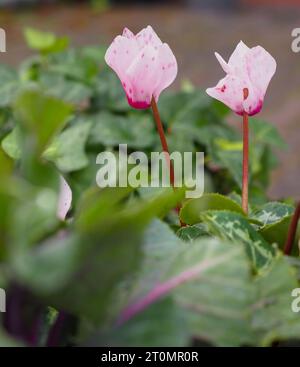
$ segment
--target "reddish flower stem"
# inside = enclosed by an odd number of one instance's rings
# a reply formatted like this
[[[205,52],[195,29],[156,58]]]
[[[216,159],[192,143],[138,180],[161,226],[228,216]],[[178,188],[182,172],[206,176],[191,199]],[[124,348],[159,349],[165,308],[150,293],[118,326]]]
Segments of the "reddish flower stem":
[[[284,246],[284,254],[286,255],[290,255],[292,250],[295,239],[295,236],[300,215],[300,202],[298,202],[290,224],[288,232],[287,239]]]
[[[244,110],[243,115],[243,161],[242,182],[242,208],[247,215],[248,211],[248,183],[249,161],[249,128],[248,115]],[[244,94],[244,100],[247,99],[248,95],[248,89],[246,88],[243,90]]]
[[[169,170],[170,178],[170,182],[173,188],[174,186],[174,168],[172,162],[171,163],[170,156],[168,146],[165,135],[163,127],[160,116],[155,99],[153,96],[151,102],[151,106],[153,113],[153,114],[157,129],[160,139],[163,151],[165,154],[166,160]]]
[[[157,104],[154,97],[152,97],[151,104],[151,106],[158,133],[160,138],[161,143],[163,152],[165,153],[165,156],[169,171],[170,183],[175,190],[175,177],[173,164],[170,158],[170,155],[168,146],[163,127],[162,123],[158,109]],[[180,205],[176,206],[176,211],[178,215],[181,227],[185,226],[185,225],[181,220],[179,216],[180,209]]]

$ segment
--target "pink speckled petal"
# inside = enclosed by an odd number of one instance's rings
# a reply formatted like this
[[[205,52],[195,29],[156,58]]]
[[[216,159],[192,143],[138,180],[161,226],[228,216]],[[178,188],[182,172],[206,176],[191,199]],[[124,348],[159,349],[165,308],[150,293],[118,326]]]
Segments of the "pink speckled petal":
[[[276,70],[276,62],[272,56],[264,49],[260,46],[249,49],[241,40],[230,57],[228,65],[219,54],[215,54],[221,66],[227,75],[224,79],[220,80],[216,87],[207,89],[207,93],[212,97],[217,99],[225,104],[238,114],[248,113],[251,116],[257,114],[262,109],[265,93],[270,81]],[[244,100],[244,89],[248,88],[248,96]]]
[[[72,200],[72,192],[69,186],[63,177],[61,175],[60,180],[60,190],[58,200],[57,213],[57,217],[62,220],[65,220],[65,218],[71,206]]]
[[[156,49],[163,44],[162,43],[162,42],[156,33],[151,26],[148,26],[142,30],[136,35],[136,39],[140,48],[140,49],[146,46],[150,45],[154,47]]]
[[[249,98],[248,96],[247,100],[243,101],[243,107],[245,112],[250,116],[252,116],[260,112],[262,108],[263,104],[263,100],[259,97],[258,97],[257,93],[255,94],[249,94]]]
[[[229,74],[231,72],[231,68],[230,67],[225,61],[222,57],[221,55],[216,52],[215,51],[215,55],[217,59],[225,73]]]
[[[123,31],[123,32],[122,36],[130,39],[135,38],[135,37],[134,33],[129,30],[129,29],[125,27]]]
[[[158,51],[149,45],[140,51],[139,55],[135,59],[127,71],[127,76],[130,81],[132,87],[127,93],[128,100],[131,105],[136,108],[148,108],[151,103],[151,99],[154,92],[155,91],[160,80],[160,75],[158,55]]]
[[[231,72],[238,76],[242,78],[245,78],[246,70],[246,58],[245,60],[246,54],[250,51],[249,47],[245,45],[242,41],[240,41],[233,52],[229,59],[228,64],[231,70]]]
[[[263,103],[263,99],[261,97],[260,93],[256,87],[254,86],[249,82],[247,87],[248,89],[248,96],[246,100],[243,100],[243,109],[247,114],[251,116],[256,114],[260,112],[262,108]]]
[[[226,77],[219,81],[217,85],[213,88],[209,88],[206,90],[207,94],[216,99],[222,102],[234,111],[239,114],[243,114],[243,89],[248,87],[248,84],[244,81],[235,76],[231,75],[227,75]]]
[[[139,49],[135,38],[128,38],[124,36],[117,36],[113,42],[108,49],[105,55],[105,60],[108,65],[115,71],[121,81],[124,90],[126,94],[132,89],[130,80],[128,78],[126,72],[132,62],[136,57],[139,51]]]
[[[125,28],[122,36],[117,36],[106,52],[105,59],[106,63],[115,71],[121,81],[127,96],[129,104],[134,108],[143,109],[150,107],[151,99],[153,95],[157,98],[163,89],[170,85],[175,79],[177,72],[177,65],[175,57],[167,44],[163,44],[150,25],[135,36],[129,29]]]
[[[259,92],[262,99],[264,98],[266,91],[271,79],[276,71],[276,61],[262,46],[258,46],[253,48],[247,53],[246,58],[247,66],[249,78],[251,82]]]
[[[121,36],[117,36],[112,43],[108,49],[105,55],[105,60],[108,65],[115,71],[123,83],[123,79],[126,78],[125,72],[128,68],[132,62],[132,61],[137,55],[139,51],[136,40]]]
[[[158,75],[160,75],[160,81],[157,86],[154,92],[154,96],[156,100],[158,100],[160,93],[171,84],[172,84],[175,79],[177,75],[178,69],[177,61],[171,49],[167,44],[163,44],[158,51],[158,60],[159,66]]]

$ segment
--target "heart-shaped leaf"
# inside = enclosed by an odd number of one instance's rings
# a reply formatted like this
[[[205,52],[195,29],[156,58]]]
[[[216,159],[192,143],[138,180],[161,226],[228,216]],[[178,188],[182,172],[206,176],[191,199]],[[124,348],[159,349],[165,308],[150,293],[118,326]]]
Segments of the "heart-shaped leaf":
[[[205,212],[200,216],[212,234],[224,240],[227,240],[234,243],[243,243],[250,259],[255,270],[260,270],[268,265],[271,261],[275,253],[275,249],[268,243],[264,239],[259,233],[257,233],[250,223],[242,216],[240,214],[228,211],[213,211],[209,211]]]
[[[213,193],[203,194],[200,198],[190,200],[185,203],[180,212],[180,216],[182,221],[187,224],[191,225],[202,221],[201,217],[202,213],[208,210],[226,210],[235,212],[240,214],[245,215],[241,207],[237,203],[225,196],[219,194]]]

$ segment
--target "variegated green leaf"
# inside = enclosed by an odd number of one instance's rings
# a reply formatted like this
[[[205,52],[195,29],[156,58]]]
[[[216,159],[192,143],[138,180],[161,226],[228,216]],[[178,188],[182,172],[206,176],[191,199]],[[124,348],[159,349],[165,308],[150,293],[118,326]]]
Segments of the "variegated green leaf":
[[[275,248],[269,245],[260,234],[258,234],[249,222],[243,217],[237,213],[226,211],[206,211],[201,216],[203,222],[207,224],[208,228],[212,234],[222,239],[235,243],[242,243],[244,244],[249,257],[255,270],[259,270],[267,266],[270,262],[275,252]]]

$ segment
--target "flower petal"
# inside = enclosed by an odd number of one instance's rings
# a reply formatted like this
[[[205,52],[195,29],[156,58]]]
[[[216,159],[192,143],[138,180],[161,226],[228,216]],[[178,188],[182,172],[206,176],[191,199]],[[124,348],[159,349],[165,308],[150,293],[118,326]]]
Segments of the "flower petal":
[[[276,62],[274,58],[261,46],[254,47],[247,53],[246,58],[247,67],[249,78],[251,82],[260,93],[261,98],[263,99],[265,95],[266,91],[271,79],[276,71]]]
[[[125,72],[130,65],[132,61],[137,55],[139,52],[138,46],[136,40],[133,38],[129,38],[121,36],[117,36],[106,52],[105,56],[105,60],[108,65],[115,71],[121,80],[122,80],[125,75]]]
[[[265,94],[269,83],[276,70],[276,62],[272,56],[264,49],[260,46],[249,49],[241,40],[231,56],[227,64],[219,54],[215,53],[216,57],[227,76],[218,83],[216,87],[207,89],[207,93],[225,104],[238,114],[248,113],[250,115],[254,115],[260,111],[262,107]],[[247,88],[247,98],[244,98],[244,89]]]
[[[175,79],[177,75],[178,67],[176,59],[172,51],[168,45],[164,43],[158,50],[158,60],[159,68],[158,75],[161,74],[160,80],[154,92],[154,96],[156,100],[158,100],[160,93],[171,84]]]
[[[60,177],[60,190],[58,200],[57,213],[57,217],[62,220],[65,220],[65,218],[71,206],[72,200],[72,192],[69,186],[65,180],[61,175]]]
[[[216,52],[215,51],[215,55],[217,59],[225,73],[229,74],[231,70],[230,66],[228,65],[222,57],[221,55]]]
[[[153,93],[154,93],[160,80],[159,74],[159,70],[158,51],[149,45],[140,51],[139,55],[138,55],[129,68],[126,73],[132,87],[127,93],[128,100],[131,105],[136,108],[147,108],[150,106]]]
[[[222,102],[238,114],[242,114],[244,109],[243,104],[243,89],[248,87],[247,83],[241,79],[233,75],[227,75],[225,78],[221,79],[215,87],[206,89],[207,94],[216,99]]]
[[[163,45],[161,41],[150,25],[141,31],[135,36],[129,29],[125,28],[122,36],[117,36],[107,51],[105,57],[106,62],[116,73],[121,81],[130,105],[136,108],[142,109],[150,107],[152,96],[158,98],[161,91],[171,84],[175,78],[177,73],[177,63],[175,57],[170,49],[168,45]]]
[[[156,33],[150,25],[140,31],[136,36],[136,39],[140,48],[140,49],[146,46],[150,45],[154,47],[155,49],[162,45],[162,42]]]
[[[243,108],[246,113],[250,116],[252,116],[260,112],[262,108],[263,104],[263,100],[258,93],[253,91],[254,92],[250,92],[248,98],[244,101],[243,102]]]
[[[233,52],[229,59],[228,64],[231,70],[231,72],[238,76],[242,78],[244,78],[247,70],[246,69],[246,58],[245,60],[246,55],[249,51],[250,50],[248,46],[246,46],[244,42],[240,41]]]
[[[132,89],[130,81],[127,76],[126,72],[132,62],[136,57],[139,51],[137,43],[135,38],[129,38],[122,36],[117,36],[113,42],[108,49],[105,55],[105,60],[108,65],[115,71],[121,81],[124,90],[126,94]]]
[[[123,31],[123,32],[122,36],[130,39],[135,38],[135,37],[134,33],[130,31],[126,26]]]

